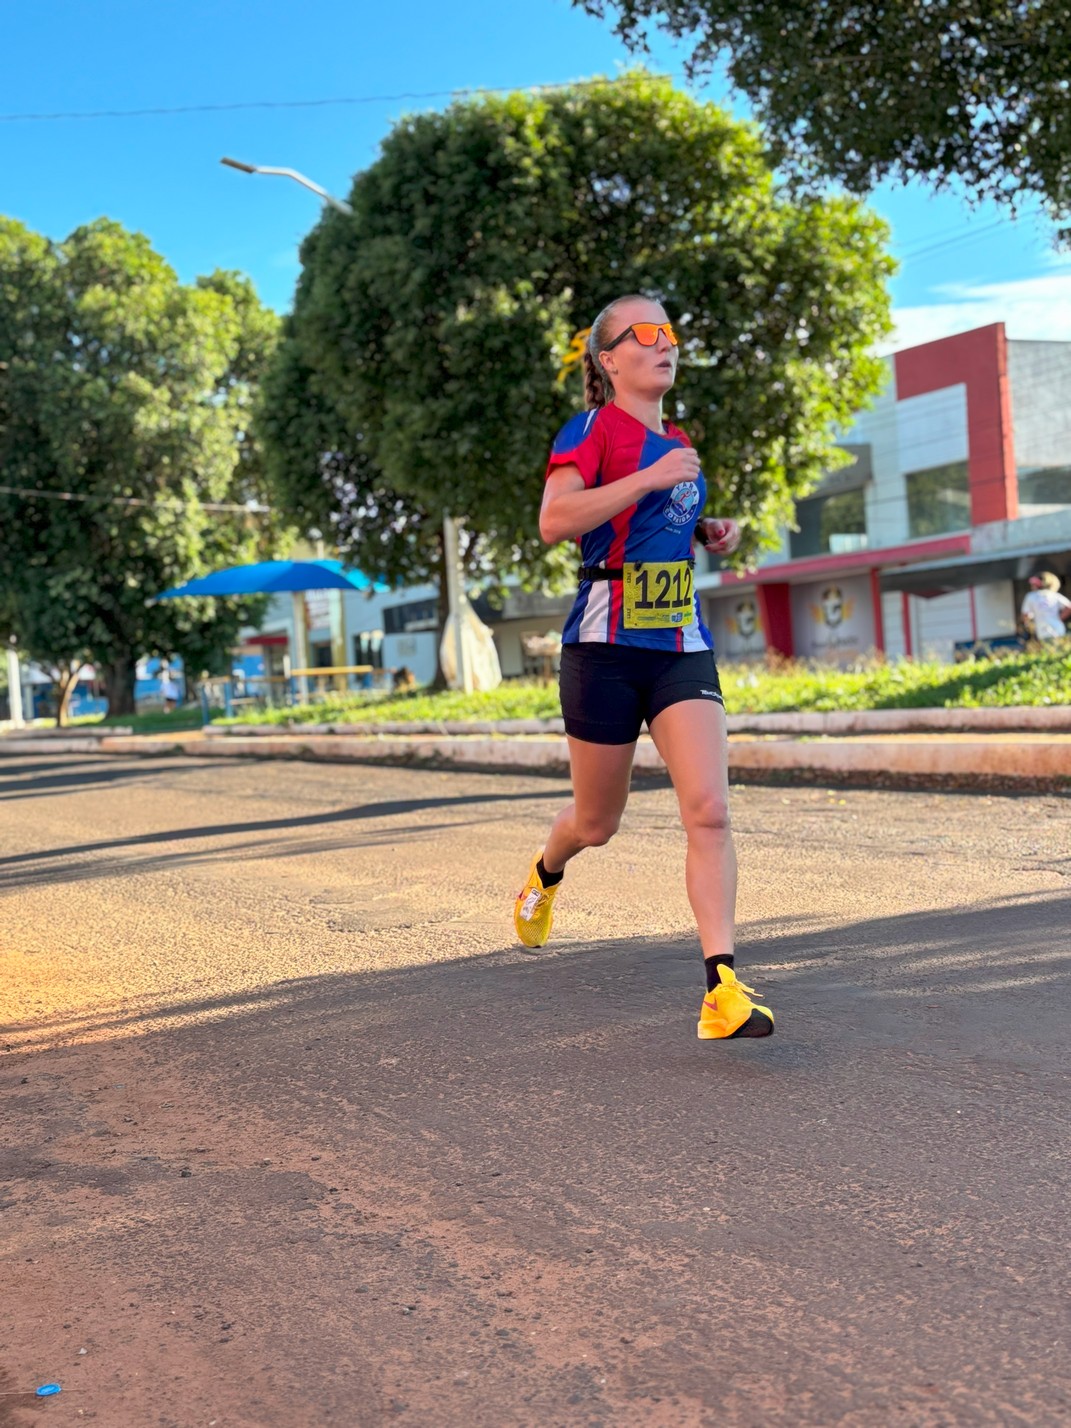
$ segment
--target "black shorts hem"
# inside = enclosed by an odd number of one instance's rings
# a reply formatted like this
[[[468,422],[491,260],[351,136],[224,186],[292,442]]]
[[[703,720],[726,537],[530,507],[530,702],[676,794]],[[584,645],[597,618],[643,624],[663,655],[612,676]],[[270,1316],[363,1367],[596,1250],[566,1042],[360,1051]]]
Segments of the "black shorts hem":
[[[626,731],[621,725],[609,725],[570,719],[564,719],[565,734],[579,741],[607,746],[621,746],[637,743],[641,730],[638,726],[634,732]]]
[[[652,698],[647,715],[648,729],[652,721],[668,708],[680,703],[694,701],[715,704],[724,710],[724,700],[718,685],[708,693],[703,693],[703,687],[691,682],[676,687],[672,686],[663,688]]]

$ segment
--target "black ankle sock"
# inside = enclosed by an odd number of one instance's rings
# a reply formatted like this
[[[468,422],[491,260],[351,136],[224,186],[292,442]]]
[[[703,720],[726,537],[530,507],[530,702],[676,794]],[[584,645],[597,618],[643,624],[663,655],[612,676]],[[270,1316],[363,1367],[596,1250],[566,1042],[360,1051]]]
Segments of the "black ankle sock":
[[[731,955],[706,957],[704,961],[707,987],[708,992],[720,984],[720,978],[717,969],[718,963],[734,968],[734,957]]]
[[[549,872],[545,867],[541,856],[537,861],[536,870],[544,889],[557,885],[562,881],[564,874],[564,870],[555,873]]]

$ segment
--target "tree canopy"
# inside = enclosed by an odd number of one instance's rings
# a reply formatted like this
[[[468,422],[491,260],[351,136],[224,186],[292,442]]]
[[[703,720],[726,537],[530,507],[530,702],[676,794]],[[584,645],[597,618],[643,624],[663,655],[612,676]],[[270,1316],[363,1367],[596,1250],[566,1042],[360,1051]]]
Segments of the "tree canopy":
[[[634,50],[643,50],[651,27],[660,28],[689,48],[691,73],[707,71],[723,58],[734,86],[747,97],[764,126],[778,161],[795,161],[797,171],[817,171],[863,193],[884,178],[928,177],[938,188],[960,182],[969,194],[1013,204],[1021,195],[1039,195],[1064,227],[1071,214],[1071,9],[1068,0],[827,0],[821,5],[772,0],[572,0],[575,5],[596,16],[616,15],[616,30]]]
[[[0,524],[0,604],[24,652],[58,667],[91,660],[105,676],[112,713],[132,711],[135,662],[140,654],[181,654],[195,673],[225,657],[242,619],[238,603],[191,601],[147,603],[164,589],[214,567],[249,559],[269,548],[277,532],[260,517],[254,521],[241,506],[264,498],[260,456],[250,425],[256,380],[276,341],[277,318],[258,301],[248,279],[222,271],[185,286],[144,237],[102,219],[55,243],[10,219],[0,219]]]
[[[442,513],[463,516],[472,534],[469,565],[542,581],[576,565],[571,548],[544,549],[536,526],[546,454],[553,435],[582,402],[579,371],[562,383],[559,373],[571,340],[613,297],[636,290],[661,298],[679,326],[684,354],[670,415],[684,423],[700,452],[718,510],[744,521],[746,556],[792,516],[792,501],[837,462],[832,433],[878,388],[883,368],[871,350],[888,329],[886,228],[870,211],[848,197],[791,197],[776,185],[758,132],[660,79],[640,73],[544,95],[489,97],[400,121],[351,190],[352,218],[329,210],[305,242],[295,305],[264,393],[260,422],[276,497],[304,521],[335,522],[359,564],[377,574],[429,577],[437,568]]]

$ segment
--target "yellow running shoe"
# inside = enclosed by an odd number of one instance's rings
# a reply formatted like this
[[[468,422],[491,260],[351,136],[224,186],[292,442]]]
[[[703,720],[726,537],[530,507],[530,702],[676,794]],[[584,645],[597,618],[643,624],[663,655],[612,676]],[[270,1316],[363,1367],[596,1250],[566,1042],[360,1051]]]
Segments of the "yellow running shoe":
[[[753,989],[738,981],[732,966],[718,962],[717,966],[720,982],[704,998],[698,1025],[698,1038],[703,1039],[720,1039],[761,1037],[772,1035],[774,1028],[774,1018],[770,1009],[753,1005],[750,997],[759,995]]]
[[[529,947],[539,947],[546,943],[550,934],[553,918],[553,901],[561,883],[545,888],[540,880],[537,865],[542,855],[541,849],[533,858],[527,880],[516,900],[514,914],[515,929],[522,943]]]

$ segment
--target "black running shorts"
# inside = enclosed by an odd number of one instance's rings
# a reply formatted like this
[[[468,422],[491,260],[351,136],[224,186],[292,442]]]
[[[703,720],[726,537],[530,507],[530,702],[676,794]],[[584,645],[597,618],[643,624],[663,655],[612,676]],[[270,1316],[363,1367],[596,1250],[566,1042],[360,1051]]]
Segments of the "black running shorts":
[[[724,704],[712,650],[682,653],[589,642],[563,645],[560,664],[560,701],[567,734],[588,742],[617,745],[635,742],[645,721],[648,726],[661,711],[676,703],[699,698]]]

